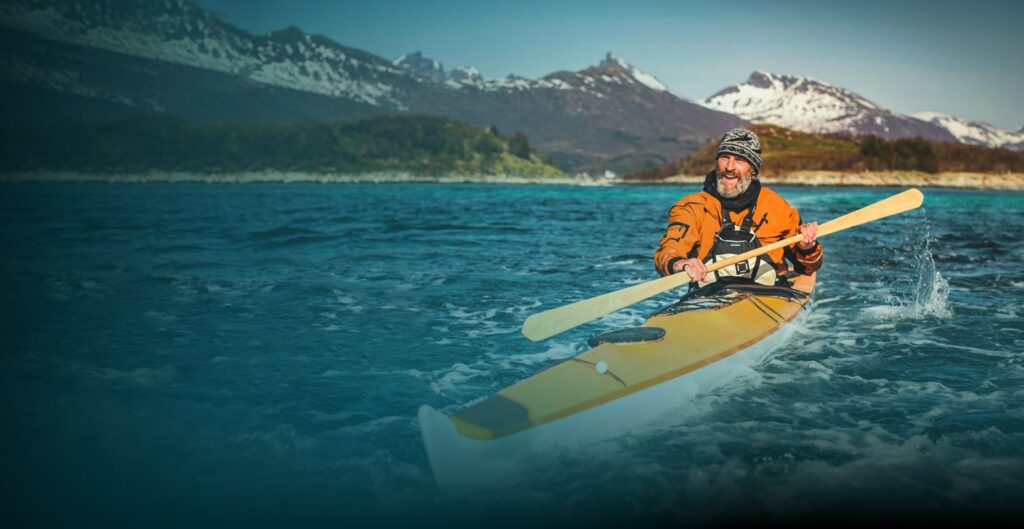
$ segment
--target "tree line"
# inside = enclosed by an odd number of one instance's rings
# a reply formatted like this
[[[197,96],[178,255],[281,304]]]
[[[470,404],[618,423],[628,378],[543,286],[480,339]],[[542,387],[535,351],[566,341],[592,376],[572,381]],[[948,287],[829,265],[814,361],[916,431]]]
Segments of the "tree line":
[[[154,116],[101,123],[47,126],[24,130],[0,130],[0,171],[40,170],[67,170],[111,173],[156,170],[195,172],[234,172],[266,170],[349,173],[403,171],[420,174],[442,174],[485,170],[512,157],[534,164],[547,164],[547,160],[531,148],[525,134],[518,132],[508,139],[492,127],[480,130],[465,124],[431,116],[402,115],[377,117],[351,123],[317,123],[278,125],[240,124],[200,124],[169,117]]]
[[[870,135],[857,137],[838,134],[812,134],[770,125],[751,125],[751,129],[757,133],[762,143],[763,159],[761,175],[779,176],[798,171],[834,171],[851,172],[874,171],[917,171],[926,173],[955,172],[995,173],[1024,172],[1024,153],[985,146],[931,141],[916,137],[889,140]],[[625,178],[643,180],[657,180],[676,175],[701,175],[713,169],[717,140],[682,160],[630,174]]]

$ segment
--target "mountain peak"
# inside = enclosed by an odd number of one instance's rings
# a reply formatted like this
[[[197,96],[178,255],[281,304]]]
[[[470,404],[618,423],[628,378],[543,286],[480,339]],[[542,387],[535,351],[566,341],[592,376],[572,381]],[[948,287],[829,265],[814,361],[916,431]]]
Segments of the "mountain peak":
[[[826,90],[849,91],[829,83],[812,77],[800,76],[788,74],[779,74],[761,70],[753,71],[745,84],[761,88],[772,88],[785,90],[802,85],[808,88],[815,87]]]
[[[780,74],[759,70],[752,72],[745,84],[761,88],[775,88],[786,89],[806,80],[806,78],[790,75]]]
[[[485,81],[477,68],[469,66],[460,66],[448,72],[446,77],[450,80],[458,83],[475,85],[480,86]]]
[[[630,70],[634,68],[622,59],[615,55],[611,52],[607,52],[606,56],[599,64],[599,66],[608,67],[616,67],[621,68],[626,70]]]
[[[392,60],[392,64],[409,72],[416,76],[436,82],[444,82],[446,79],[446,73],[442,63],[424,56],[420,50],[412,53],[402,55]]]
[[[630,64],[609,51],[604,58],[595,69],[599,70],[603,70],[613,74],[622,74],[643,85],[655,91],[662,92],[669,92],[669,88],[652,75]]]
[[[270,37],[279,41],[291,42],[305,40],[306,34],[301,29],[296,26],[292,25],[283,29],[271,32]]]
[[[439,83],[454,83],[458,85],[472,85],[480,87],[484,84],[484,79],[477,68],[469,66],[462,66],[446,71],[442,63],[423,56],[422,52],[417,51],[402,55],[392,60],[392,64],[409,72],[419,77]]]

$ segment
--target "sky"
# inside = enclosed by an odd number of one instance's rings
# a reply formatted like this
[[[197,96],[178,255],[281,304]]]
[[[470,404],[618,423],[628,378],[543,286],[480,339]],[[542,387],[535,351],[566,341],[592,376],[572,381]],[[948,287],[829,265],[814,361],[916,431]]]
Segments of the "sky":
[[[195,0],[224,21],[256,35],[292,26],[389,59],[418,50],[447,67],[474,66],[487,78],[501,78],[513,74],[534,79],[559,70],[579,70],[600,62],[608,51],[651,74],[684,98],[703,99],[726,87],[743,82],[756,70],[816,78],[851,90],[891,110],[907,114],[930,110],[989,123],[1014,131],[1024,126],[1024,2],[982,0],[958,1],[751,1],[710,2],[623,0],[518,1],[460,0],[437,2],[426,0]]]

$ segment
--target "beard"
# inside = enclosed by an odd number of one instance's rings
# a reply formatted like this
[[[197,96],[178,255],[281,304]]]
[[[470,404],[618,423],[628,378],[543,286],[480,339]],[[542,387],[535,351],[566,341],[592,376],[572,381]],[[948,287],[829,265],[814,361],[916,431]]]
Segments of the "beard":
[[[722,179],[722,175],[718,175],[717,190],[719,195],[724,198],[734,198],[744,193],[749,187],[753,178],[749,175],[743,176],[738,176],[738,181],[736,187],[730,190],[726,189]],[[731,173],[729,176],[733,176]]]

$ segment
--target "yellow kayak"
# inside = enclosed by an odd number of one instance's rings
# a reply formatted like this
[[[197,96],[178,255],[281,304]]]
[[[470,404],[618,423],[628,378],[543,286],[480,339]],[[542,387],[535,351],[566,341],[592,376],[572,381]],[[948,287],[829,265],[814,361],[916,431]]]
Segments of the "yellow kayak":
[[[762,356],[779,345],[792,331],[791,322],[802,313],[815,287],[815,275],[791,277],[791,287],[771,287],[747,284],[713,284],[684,296],[679,302],[651,316],[641,327],[621,330],[590,339],[590,350],[542,371],[448,417],[427,405],[419,409],[419,421],[428,457],[438,483],[444,487],[477,486],[517,471],[529,454],[558,447],[574,447],[625,433],[686,402],[698,393],[723,384],[737,364]]]

